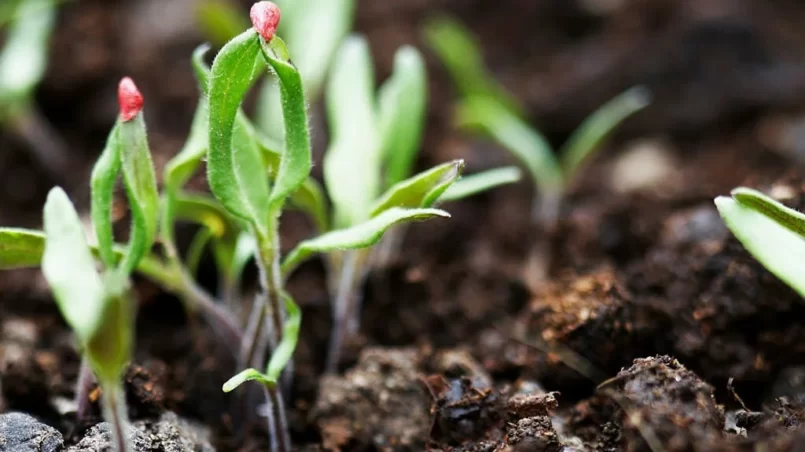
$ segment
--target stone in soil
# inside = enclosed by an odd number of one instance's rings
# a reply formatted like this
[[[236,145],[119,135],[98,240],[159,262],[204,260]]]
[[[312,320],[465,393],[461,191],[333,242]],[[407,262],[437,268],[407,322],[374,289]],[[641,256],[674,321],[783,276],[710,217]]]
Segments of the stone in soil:
[[[178,417],[173,413],[165,412],[157,422],[141,421],[133,423],[130,440],[134,452],[149,452],[153,451],[168,452],[212,452],[216,450],[210,445],[209,433],[206,429],[194,425]],[[76,445],[69,448],[66,452],[95,452],[111,450],[111,425],[105,421],[90,428],[82,439]]]
[[[63,441],[61,433],[54,428],[40,422],[27,414],[12,412],[0,415],[0,452],[55,452],[62,449]]]

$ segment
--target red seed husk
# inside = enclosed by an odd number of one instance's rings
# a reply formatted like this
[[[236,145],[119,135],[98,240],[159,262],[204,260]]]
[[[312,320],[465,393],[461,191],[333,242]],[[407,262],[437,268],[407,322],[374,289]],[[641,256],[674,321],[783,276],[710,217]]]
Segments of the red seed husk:
[[[269,1],[260,1],[252,6],[250,13],[250,18],[255,29],[268,43],[272,40],[275,34],[280,21],[281,13],[279,7],[275,4]]]
[[[131,120],[142,110],[144,102],[142,95],[131,78],[125,77],[119,82],[118,93],[118,97],[120,109],[120,116],[122,121],[126,122]]]

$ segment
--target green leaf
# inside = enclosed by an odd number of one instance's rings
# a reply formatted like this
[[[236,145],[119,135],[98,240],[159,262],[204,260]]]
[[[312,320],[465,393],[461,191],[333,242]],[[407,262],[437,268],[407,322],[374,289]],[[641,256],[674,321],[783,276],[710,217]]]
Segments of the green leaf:
[[[132,214],[132,227],[127,253],[120,265],[125,274],[130,274],[136,267],[142,257],[149,251],[155,240],[159,218],[159,195],[156,182],[155,172],[148,145],[146,131],[142,113],[138,113],[132,121],[120,122],[117,126],[123,177]]]
[[[396,52],[392,76],[379,90],[379,102],[378,125],[381,137],[381,146],[386,164],[386,175],[385,186],[390,186],[407,178],[411,173],[413,164],[420,147],[426,115],[427,99],[427,74],[424,60],[419,51],[412,47],[406,46]]]
[[[56,13],[56,0],[27,0],[19,3],[16,13],[16,17],[6,36],[5,44],[0,54],[0,106],[4,107],[22,102],[27,102],[32,94],[35,87],[41,80],[45,73],[50,37],[55,23]]]
[[[579,126],[564,146],[560,153],[565,176],[568,180],[572,180],[574,176],[584,161],[590,157],[604,139],[622,122],[630,116],[649,105],[651,96],[646,87],[635,87],[617,96],[599,108]]]
[[[279,82],[282,103],[285,133],[284,138],[284,148],[271,192],[270,199],[270,211],[278,212],[282,207],[286,199],[290,196],[303,184],[310,174],[312,164],[311,147],[308,126],[307,110],[301,75],[291,61],[283,42],[279,37],[275,37],[267,44],[261,36],[259,39],[265,59],[276,75]]]
[[[273,387],[277,384],[277,380],[272,380],[257,370],[252,368],[250,368],[242,371],[225,382],[222,388],[223,391],[227,393],[234,390],[244,383],[250,381],[257,381],[267,386]]]
[[[257,248],[257,243],[253,236],[247,233],[242,233],[237,237],[235,248],[232,254],[232,259],[227,272],[229,280],[235,282],[240,281],[242,273],[247,263],[255,256]]]
[[[266,369],[266,375],[270,381],[279,381],[282,372],[290,361],[297,346],[302,317],[302,313],[299,307],[288,293],[283,290],[282,295],[287,316],[283,325],[282,338],[279,344],[272,354]]]
[[[805,281],[802,277],[802,266],[805,260],[805,215],[787,207],[756,191],[744,188],[734,190],[732,197],[721,196],[715,199],[715,203],[726,225],[750,253],[772,273],[805,298]]]
[[[337,250],[358,249],[369,247],[377,243],[385,232],[396,223],[422,221],[437,217],[450,217],[447,212],[437,209],[414,209],[392,208],[383,212],[377,216],[363,223],[344,229],[336,230],[308,240],[302,241],[287,255],[282,264],[282,274],[287,275],[300,264],[316,253],[324,253]]]
[[[371,216],[375,217],[387,210],[394,207],[407,208],[430,207],[460,175],[464,167],[464,160],[456,160],[440,165],[394,185],[382,196],[378,199],[373,208]]]
[[[521,177],[521,172],[519,168],[515,167],[504,167],[485,171],[478,173],[462,177],[454,183],[439,197],[438,202],[448,202],[463,199],[499,186],[518,182]]]
[[[260,55],[260,42],[255,31],[250,29],[235,38],[222,48],[213,62],[209,87],[209,139],[208,182],[213,193],[231,214],[252,224],[258,232],[264,235],[269,211],[269,190],[267,172],[257,148],[245,144],[240,138],[234,139],[240,133],[245,133],[244,127],[237,127],[236,120],[244,95],[262,72],[265,65]]]
[[[195,49],[192,60],[202,94],[197,106],[191,126],[190,134],[181,151],[165,165],[164,180],[166,191],[175,191],[182,187],[198,168],[207,152],[209,140],[208,132],[209,128],[209,104],[206,94],[209,72],[203,62],[203,57],[210,48],[206,44]]]
[[[562,170],[547,140],[537,131],[532,128],[498,102],[490,98],[482,97],[472,97],[463,102],[459,107],[458,116],[459,124],[466,127],[480,128],[489,134],[500,144],[520,160],[527,170],[533,182],[543,194],[548,193],[562,193],[564,181]]]
[[[239,225],[236,222],[217,201],[205,195],[182,193],[177,196],[175,200],[176,210],[176,218],[202,225],[209,230],[215,238],[230,237],[235,237],[240,229]]]
[[[82,223],[72,203],[61,188],[57,187],[50,190],[44,209],[45,248],[42,258],[42,270],[51,288],[63,316],[84,345],[91,340],[101,327],[106,296],[102,280],[96,269],[95,261],[85,237]]]
[[[216,45],[223,45],[246,29],[251,26],[237,6],[227,1],[219,0],[204,0],[197,5],[196,10],[196,20],[204,36]]]
[[[0,270],[35,267],[40,265],[45,245],[45,237],[41,232],[18,228],[0,227]]]
[[[522,108],[517,100],[501,85],[494,79],[485,66],[482,53],[478,41],[468,29],[456,19],[449,16],[439,16],[431,19],[426,23],[424,34],[426,43],[432,48],[446,68],[453,81],[465,97],[488,97],[496,100],[514,116],[522,116]]]
[[[365,39],[358,37],[349,37],[343,44],[336,58],[327,91],[327,103],[331,133],[330,146],[324,157],[324,175],[325,183],[333,205],[335,219],[334,227],[344,227],[359,223],[368,218],[372,204],[381,191],[381,170],[382,159],[375,115],[374,98],[374,74],[368,45]]]
[[[204,250],[214,236],[208,228],[202,228],[196,232],[196,233],[188,247],[185,263],[187,270],[190,275],[196,275],[203,256]]]
[[[301,75],[308,100],[313,101],[317,100],[336,51],[351,29],[355,8],[355,0],[278,0],[274,2],[282,9],[282,19],[279,29],[280,35],[284,37],[290,54],[294,56],[294,63]],[[283,118],[279,90],[275,83],[268,81],[261,90],[257,113],[259,129],[273,138],[280,138],[283,134]]]
[[[118,136],[118,126],[116,125],[112,130],[109,136],[105,147],[93,168],[91,176],[91,217],[101,259],[107,269],[112,268],[116,260],[113,250],[114,241],[112,219],[112,208],[115,184],[121,169],[120,144]]]
[[[326,198],[323,189],[315,179],[309,177],[297,190],[290,198],[290,203],[291,207],[299,209],[308,215],[311,219],[316,229],[319,234],[326,232],[329,228],[328,209]]]

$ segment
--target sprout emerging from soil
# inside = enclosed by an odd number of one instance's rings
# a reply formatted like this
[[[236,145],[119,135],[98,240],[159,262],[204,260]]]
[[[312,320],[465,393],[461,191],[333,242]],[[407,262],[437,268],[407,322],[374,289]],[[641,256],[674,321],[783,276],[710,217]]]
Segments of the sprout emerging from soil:
[[[430,20],[425,30],[426,39],[445,65],[462,95],[457,111],[457,123],[460,127],[482,132],[491,137],[518,159],[526,169],[538,194],[532,205],[531,220],[544,234],[533,247],[524,278],[529,287],[533,289],[542,281],[548,270],[551,251],[547,245],[555,231],[564,197],[585,162],[590,159],[606,137],[610,135],[620,123],[649,105],[652,94],[644,87],[634,87],[617,96],[598,109],[577,128],[556,156],[547,139],[523,119],[525,110],[510,93],[491,77],[483,62],[482,55],[476,40],[468,30],[456,20],[448,17]]]
[[[730,196],[721,196],[715,199],[715,203],[726,225],[750,253],[772,273],[805,298],[805,282],[802,278],[801,269],[805,259],[805,215],[784,205],[759,191],[748,188],[740,187],[733,190]]]

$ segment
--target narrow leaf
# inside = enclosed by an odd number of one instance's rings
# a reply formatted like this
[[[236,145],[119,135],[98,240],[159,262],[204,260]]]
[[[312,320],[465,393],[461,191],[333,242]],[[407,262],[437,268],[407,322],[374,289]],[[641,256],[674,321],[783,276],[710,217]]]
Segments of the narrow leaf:
[[[392,76],[379,90],[379,103],[378,124],[382,142],[381,146],[385,161],[386,173],[385,187],[388,187],[407,178],[411,173],[414,161],[420,148],[426,113],[427,99],[427,74],[424,60],[419,51],[407,45],[396,52]]]
[[[17,228],[0,227],[0,270],[35,267],[40,265],[45,245],[45,237],[41,232]]]
[[[291,61],[284,44],[280,38],[275,36],[268,44],[263,38],[259,38],[265,59],[276,75],[279,82],[282,103],[285,133],[284,138],[284,148],[270,197],[270,210],[276,212],[281,208],[287,198],[293,194],[308,177],[311,171],[312,161],[306,104],[301,75]]]
[[[120,145],[118,135],[118,126],[116,125],[112,130],[109,136],[105,147],[93,168],[91,176],[91,217],[101,259],[107,269],[112,267],[116,261],[113,250],[114,241],[112,219],[112,208],[115,184],[121,169]]]
[[[516,167],[504,167],[485,171],[478,173],[462,177],[454,183],[439,197],[438,202],[448,202],[463,199],[479,193],[487,191],[500,186],[518,182],[521,177],[521,171]]]
[[[50,38],[56,17],[56,0],[27,0],[19,3],[16,13],[16,17],[7,33],[4,47],[0,53],[0,106],[4,107],[21,102],[27,102],[33,91],[42,78],[45,72]]]
[[[509,92],[493,78],[485,66],[479,43],[473,34],[461,23],[456,19],[449,16],[439,16],[427,21],[425,28],[425,40],[434,51],[445,66],[449,74],[463,96],[470,97],[487,97],[498,100],[502,106],[518,117],[522,115],[522,108]]]
[[[381,155],[375,115],[374,98],[374,75],[368,44],[364,38],[350,37],[343,44],[335,60],[327,92],[327,104],[331,133],[331,142],[324,158],[324,178],[333,206],[336,227],[344,227],[359,223],[368,218],[372,204],[381,191]]]
[[[210,48],[206,44],[195,49],[192,60],[197,76],[201,95],[191,125],[190,134],[181,151],[165,165],[164,180],[166,191],[175,191],[182,187],[199,167],[208,149],[209,105],[206,94],[209,71],[203,63],[203,57]]]
[[[157,187],[155,173],[147,141],[145,125],[141,112],[132,121],[118,122],[118,134],[123,175],[132,216],[132,230],[127,253],[120,265],[125,274],[129,274],[136,268],[139,261],[149,251],[155,240],[159,216],[159,195]]]
[[[460,175],[464,166],[463,160],[456,160],[438,166],[398,183],[390,188],[384,195],[379,198],[372,210],[372,217],[376,217],[383,212],[394,207],[407,208],[430,207]]]
[[[479,127],[489,134],[500,144],[520,160],[527,170],[534,183],[542,193],[557,193],[563,191],[563,177],[562,170],[554,154],[550,145],[542,135],[509,111],[498,102],[490,98],[474,97],[463,102],[460,106],[458,114],[458,123],[466,127]]]
[[[337,250],[357,249],[366,248],[376,244],[388,229],[398,223],[422,221],[437,217],[450,217],[447,212],[437,209],[412,209],[392,208],[371,219],[352,227],[333,231],[299,243],[295,249],[290,252],[284,260],[281,267],[284,275],[290,274],[297,266],[316,253],[324,253]]]
[[[228,393],[234,390],[244,383],[250,381],[257,381],[265,385],[270,386],[276,385],[276,380],[271,380],[264,375],[260,371],[250,368],[242,371],[225,382],[222,388],[223,391]]]
[[[649,105],[651,95],[645,87],[637,87],[626,91],[603,105],[581,124],[569,139],[560,153],[562,157],[562,166],[567,179],[572,179],[582,164],[589,158],[602,142],[619,124],[632,115]]]
[[[740,187],[732,190],[731,195],[742,204],[751,208],[761,213],[803,237],[805,240],[805,214],[799,212],[793,209],[787,207],[768,196],[758,191],[748,188]]]
[[[42,263],[42,270],[53,292],[61,313],[83,344],[91,340],[100,328],[103,320],[103,310],[106,296],[101,278],[96,270],[95,262],[85,237],[81,221],[72,203],[61,188],[57,187],[50,190],[44,209],[44,226],[46,239]]]
[[[309,177],[297,190],[290,198],[290,207],[296,208],[302,211],[308,215],[312,221],[319,235],[329,230],[328,208],[323,189],[315,179]]]
[[[282,338],[279,344],[272,354],[267,366],[266,375],[270,381],[279,381],[282,372],[290,361],[297,346],[302,317],[302,313],[299,307],[288,293],[283,291],[282,296],[284,303],[287,316],[283,325]]]
[[[279,30],[280,35],[284,37],[289,53],[294,56],[294,64],[299,69],[305,89],[305,94],[310,102],[318,99],[334,55],[351,28],[355,9],[355,0],[278,0],[274,2],[283,10],[283,17]],[[280,139],[283,135],[283,117],[279,89],[274,81],[267,81],[261,90],[257,113],[257,123],[261,131],[274,138]]]
[[[801,225],[801,214],[785,207],[775,201],[769,199],[764,202],[762,210],[758,210],[752,205],[745,204],[734,197],[722,197],[715,198],[715,203],[727,226],[750,253],[773,274],[805,298],[805,281],[802,277],[802,265],[805,260],[805,240],[802,235],[790,227],[792,220]],[[783,217],[788,226],[776,220]],[[770,212],[778,218],[767,216],[765,212]]]
[[[260,43],[256,32],[251,28],[235,38],[222,48],[213,62],[209,88],[209,139],[208,182],[213,193],[230,213],[248,222],[264,233],[265,225],[268,220],[269,190],[267,174],[257,148],[253,146],[233,146],[233,135],[242,132],[244,127],[236,127],[236,119],[243,98],[249,88],[263,71],[264,63],[260,55]]]

